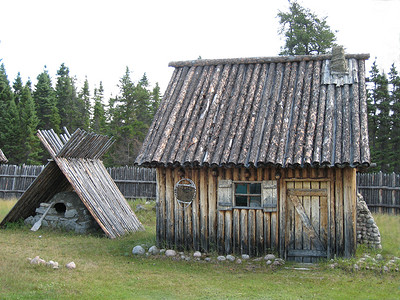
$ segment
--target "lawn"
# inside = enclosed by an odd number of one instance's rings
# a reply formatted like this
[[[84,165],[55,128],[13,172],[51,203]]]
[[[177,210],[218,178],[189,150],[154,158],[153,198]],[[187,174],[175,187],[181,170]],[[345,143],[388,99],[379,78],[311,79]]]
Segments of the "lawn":
[[[296,265],[288,263],[284,266],[273,270],[262,262],[256,262],[239,264],[228,262],[219,263],[215,262],[175,261],[164,256],[134,257],[131,253],[133,246],[140,244],[153,245],[155,238],[155,213],[149,206],[148,210],[138,212],[138,217],[145,225],[146,231],[113,240],[99,236],[84,236],[71,233],[41,229],[32,233],[27,226],[17,225],[0,230],[0,299],[199,299],[381,299],[400,299],[400,271],[382,272],[379,266],[374,270],[361,268],[356,272],[353,267],[359,258],[344,260],[338,259],[336,268],[330,269],[331,261],[309,266],[307,270],[298,270]],[[367,251],[372,257],[379,253],[383,255],[386,261],[396,256],[400,256],[400,216],[376,215],[375,218],[381,231],[383,248],[380,252],[359,249],[357,256],[361,256]],[[27,259],[37,255],[46,260],[58,261],[61,267],[55,270],[42,265],[31,265]],[[1,220],[16,201],[0,200],[0,218]],[[77,267],[73,270],[68,270],[63,266],[73,260]]]

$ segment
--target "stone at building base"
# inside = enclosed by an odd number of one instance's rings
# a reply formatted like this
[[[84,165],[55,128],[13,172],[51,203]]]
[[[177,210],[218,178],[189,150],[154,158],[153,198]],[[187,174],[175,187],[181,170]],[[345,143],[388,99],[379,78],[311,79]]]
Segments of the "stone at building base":
[[[382,248],[381,243],[381,238],[378,226],[375,222],[373,217],[365,201],[364,200],[362,195],[359,192],[357,195],[357,245],[365,245],[369,247],[380,249]]]

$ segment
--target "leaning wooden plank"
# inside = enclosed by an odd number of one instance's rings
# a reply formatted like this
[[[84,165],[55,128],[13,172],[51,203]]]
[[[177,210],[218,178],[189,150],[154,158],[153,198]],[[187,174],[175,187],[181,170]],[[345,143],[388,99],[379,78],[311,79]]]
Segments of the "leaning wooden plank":
[[[312,241],[314,242],[314,244],[317,248],[317,250],[325,250],[325,248],[318,236],[315,232],[315,230],[312,225],[302,206],[298,197],[293,195],[289,194],[289,198],[292,202],[293,203],[295,208],[303,223],[304,227]]]

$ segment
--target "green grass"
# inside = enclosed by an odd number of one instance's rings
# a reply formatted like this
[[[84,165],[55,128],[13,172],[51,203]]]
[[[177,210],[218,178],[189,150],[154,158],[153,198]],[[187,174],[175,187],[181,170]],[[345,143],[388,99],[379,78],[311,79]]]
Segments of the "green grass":
[[[297,266],[288,263],[283,267],[274,270],[261,263],[244,264],[226,263],[212,263],[176,261],[162,257],[134,257],[131,253],[133,246],[140,244],[153,245],[155,238],[155,214],[151,209],[137,213],[138,217],[145,224],[146,231],[137,233],[114,240],[97,236],[84,236],[71,233],[42,229],[32,233],[27,226],[15,226],[0,230],[0,299],[352,299],[400,299],[400,272],[383,273],[379,270],[367,270],[353,271],[352,264],[357,258],[340,263],[340,267],[330,270],[328,262],[315,265],[308,271],[293,270]],[[398,227],[394,229],[400,221],[400,216],[382,216],[374,216],[381,231],[383,247],[382,251],[371,251],[371,256],[378,252],[387,257],[400,256]],[[60,263],[60,269],[54,270],[45,266],[31,265],[26,259],[37,255],[46,260],[54,260]],[[12,206],[12,201],[0,201],[0,218],[1,220]],[[64,265],[73,260],[78,267],[74,270],[67,270]],[[139,204],[150,207],[142,201],[135,201],[132,206]]]

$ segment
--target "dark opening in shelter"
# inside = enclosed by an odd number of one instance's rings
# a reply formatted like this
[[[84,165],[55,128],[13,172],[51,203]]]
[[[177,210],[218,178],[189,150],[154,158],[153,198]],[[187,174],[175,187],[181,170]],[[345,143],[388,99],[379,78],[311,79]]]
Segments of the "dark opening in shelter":
[[[98,227],[110,238],[115,238],[129,232],[133,232],[144,229],[142,225],[112,179],[101,161],[101,157],[113,143],[113,139],[106,136],[90,133],[78,129],[71,135],[67,132],[59,136],[52,130],[38,131],[38,137],[49,152],[52,158],[35,180],[29,187],[2,221],[0,226],[4,226],[8,222],[13,222],[31,217],[27,222],[38,219],[45,209],[49,208],[50,215],[44,216],[44,221],[50,225],[65,227],[80,232],[87,228]],[[95,222],[95,226],[91,226],[92,218]],[[75,192],[67,197],[68,192]],[[83,219],[83,215],[91,216]]]
[[[369,166],[370,160],[367,126],[367,111],[365,77],[365,61],[370,55],[356,54],[342,57],[344,68],[331,69],[332,55],[248,58],[186,61],[169,63],[175,70],[136,161],[137,165],[157,168],[157,244],[184,249],[255,255],[261,255],[273,250],[278,251],[282,258],[304,262],[313,262],[322,257],[343,256],[349,257],[356,252],[356,168]],[[176,200],[173,186],[183,178],[191,179],[198,190],[191,204],[183,209]]]

